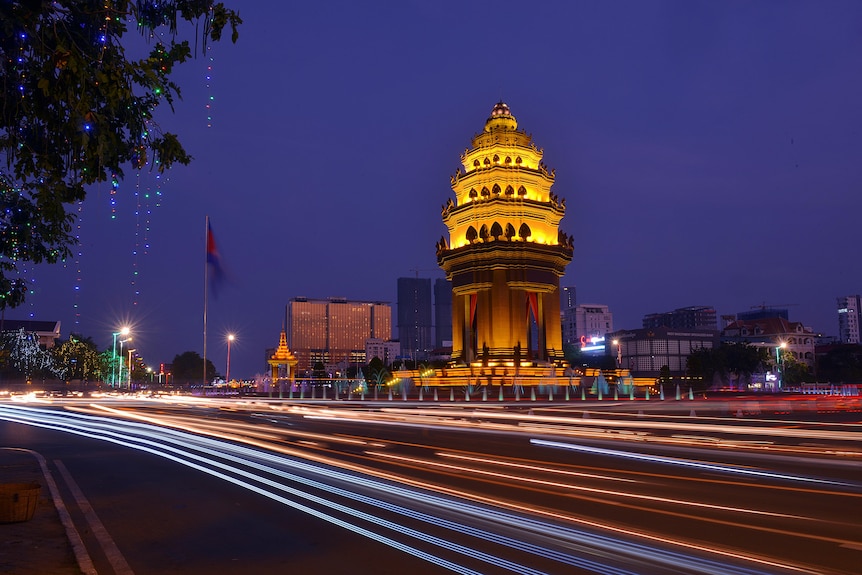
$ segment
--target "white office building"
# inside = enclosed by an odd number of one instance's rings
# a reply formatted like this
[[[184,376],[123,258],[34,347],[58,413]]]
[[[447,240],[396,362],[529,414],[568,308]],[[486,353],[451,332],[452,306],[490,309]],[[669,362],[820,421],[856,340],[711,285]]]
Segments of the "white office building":
[[[597,304],[580,304],[563,312],[563,331],[564,343],[577,345],[583,348],[598,344],[604,341],[604,335],[613,331],[613,315],[609,310],[608,306]]]

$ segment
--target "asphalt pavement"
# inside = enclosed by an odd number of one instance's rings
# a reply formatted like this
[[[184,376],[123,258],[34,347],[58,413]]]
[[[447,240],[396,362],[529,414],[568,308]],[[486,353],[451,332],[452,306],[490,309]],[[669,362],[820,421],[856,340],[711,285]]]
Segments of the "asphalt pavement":
[[[61,499],[55,506],[56,484],[43,457],[39,453],[29,450],[3,446],[0,450],[0,484],[38,483],[41,487],[35,512],[30,520],[8,523],[0,523],[0,573],[14,575],[80,575],[87,572],[80,567],[71,541],[75,535],[73,526],[67,531],[60,514],[66,512]],[[11,504],[7,501],[0,504]]]

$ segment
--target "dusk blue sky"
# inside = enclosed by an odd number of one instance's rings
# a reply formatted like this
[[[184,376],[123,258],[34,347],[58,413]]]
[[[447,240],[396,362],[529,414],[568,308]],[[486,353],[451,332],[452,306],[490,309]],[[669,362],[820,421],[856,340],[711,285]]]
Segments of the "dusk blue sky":
[[[61,320],[63,337],[75,330],[108,347],[112,331],[128,320],[134,327],[134,348],[153,366],[187,350],[202,352],[205,217],[209,215],[230,280],[209,303],[207,357],[224,373],[227,331],[237,333],[231,354],[231,374],[240,378],[264,371],[264,350],[277,344],[287,300],[297,296],[390,301],[395,318],[396,279],[403,276],[444,277],[435,264],[435,242],[446,233],[439,209],[452,194],[448,179],[496,102],[503,99],[556,171],[555,193],[568,202],[561,228],[574,237],[575,253],[561,284],[577,286],[578,302],[610,305],[616,329],[640,327],[643,315],[693,305],[713,305],[719,314],[733,314],[761,304],[787,306],[791,318],[827,335],[837,335],[836,297],[862,292],[862,268],[859,264],[862,168],[862,5],[857,1],[726,1],[394,2],[232,2],[244,20],[236,46],[224,41],[177,72],[184,95],[174,114],[160,113],[161,128],[178,134],[195,162],[175,168],[159,180],[160,200],[143,196],[156,191],[154,174],[128,171],[112,202],[111,185],[94,188],[80,209],[80,254],[63,265],[28,272],[36,291],[22,308],[5,312],[7,318]],[[212,96],[211,128],[206,105]]]

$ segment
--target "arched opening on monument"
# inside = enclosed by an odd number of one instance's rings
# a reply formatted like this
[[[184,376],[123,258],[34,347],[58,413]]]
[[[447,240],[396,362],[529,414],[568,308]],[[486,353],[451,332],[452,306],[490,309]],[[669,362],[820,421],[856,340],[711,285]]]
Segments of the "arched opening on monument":
[[[473,226],[469,226],[466,232],[466,240],[470,243],[472,244],[477,239],[478,235],[475,228]]]
[[[506,227],[505,236],[507,240],[510,240],[515,237],[516,233],[514,227],[511,223],[507,223]]]

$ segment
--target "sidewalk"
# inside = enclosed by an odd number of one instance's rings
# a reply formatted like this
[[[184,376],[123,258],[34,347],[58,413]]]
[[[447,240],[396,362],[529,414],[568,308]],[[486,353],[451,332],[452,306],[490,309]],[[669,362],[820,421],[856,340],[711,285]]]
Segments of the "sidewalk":
[[[50,486],[53,482],[50,477],[45,477],[40,461],[41,456],[33,451],[3,447],[0,450],[0,483],[17,483],[36,482],[42,486],[35,514],[31,520],[17,523],[0,523],[0,573],[14,575],[82,575],[79,567],[60,515],[55,505]]]

